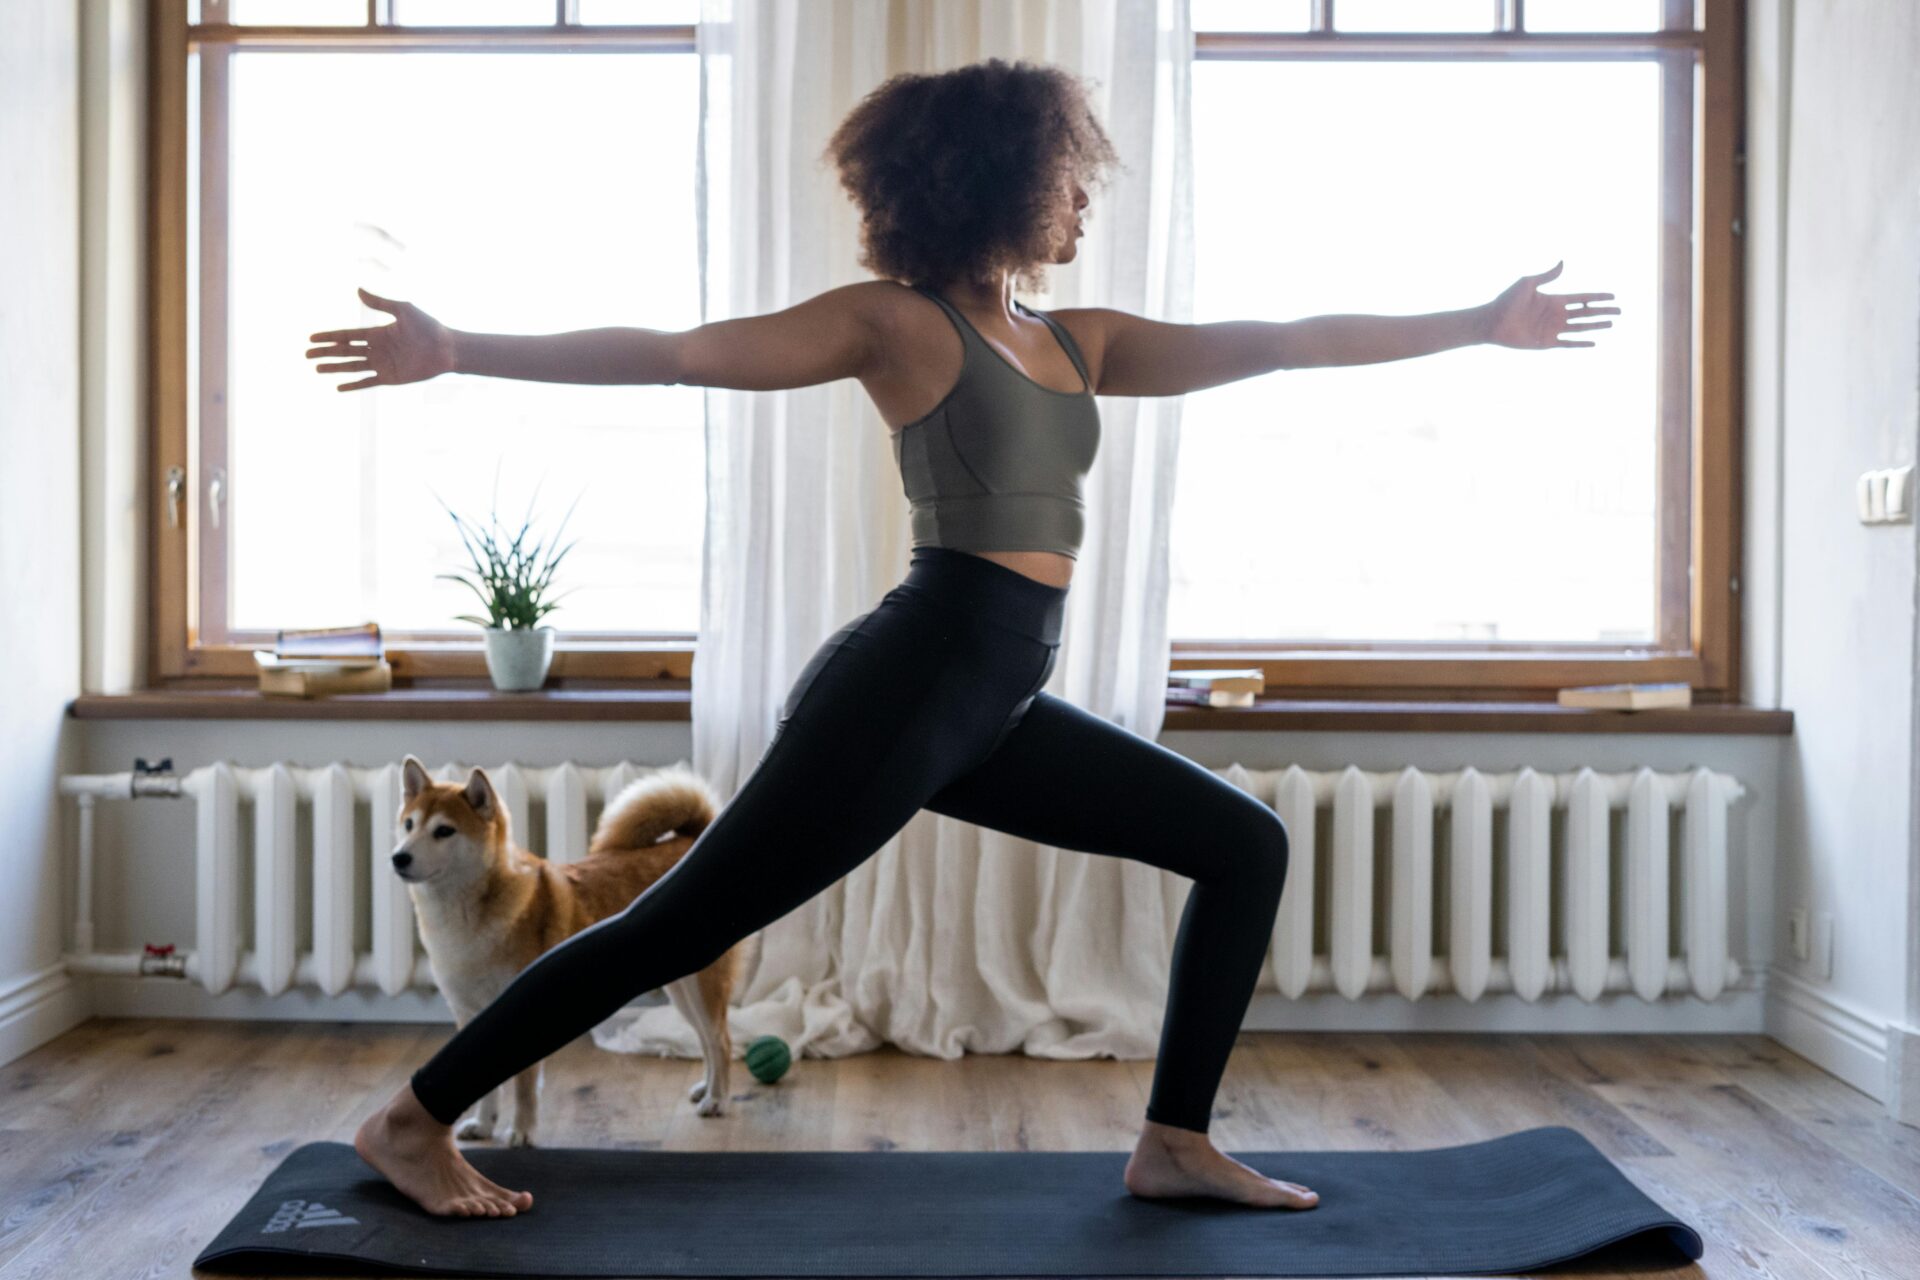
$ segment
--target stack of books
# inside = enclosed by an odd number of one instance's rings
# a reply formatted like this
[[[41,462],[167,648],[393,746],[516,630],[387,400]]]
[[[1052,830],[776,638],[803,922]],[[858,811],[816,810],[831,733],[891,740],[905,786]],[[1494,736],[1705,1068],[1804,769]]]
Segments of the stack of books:
[[[1563,706],[1608,709],[1635,710],[1660,707],[1687,707],[1691,705],[1691,687],[1683,682],[1666,683],[1623,683],[1573,687],[1564,687],[1558,690],[1558,703]]]
[[[385,657],[378,623],[370,622],[358,626],[278,630],[273,650],[254,650],[261,693],[307,698],[337,693],[384,692],[391,688],[392,669]]]
[[[1175,668],[1170,671],[1167,698],[1168,704],[1185,703],[1213,707],[1249,707],[1265,687],[1264,670],[1258,667],[1225,669]]]

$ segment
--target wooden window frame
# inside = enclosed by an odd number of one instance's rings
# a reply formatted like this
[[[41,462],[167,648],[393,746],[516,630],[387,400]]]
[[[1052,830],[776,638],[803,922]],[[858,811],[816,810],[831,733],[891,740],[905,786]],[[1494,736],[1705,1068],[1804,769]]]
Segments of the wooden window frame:
[[[1265,670],[1268,697],[1453,701],[1548,701],[1562,685],[1619,681],[1685,681],[1702,703],[1738,702],[1743,312],[1741,257],[1745,0],[1698,0],[1704,21],[1696,31],[1695,0],[1663,0],[1665,31],[1628,34],[1535,34],[1524,32],[1524,0],[1492,0],[1497,28],[1486,34],[1366,34],[1335,31],[1331,0],[1312,0],[1313,28],[1305,33],[1197,32],[1195,59],[1620,58],[1657,61],[1664,67],[1660,325],[1690,341],[1662,343],[1658,381],[1658,641],[1647,645],[1273,642],[1174,640],[1172,666],[1249,666]],[[196,628],[202,584],[216,599],[225,587],[218,556],[192,571],[223,431],[204,429],[224,412],[217,359],[226,320],[222,306],[203,306],[198,442],[189,442],[187,234],[218,245],[224,232],[225,174],[202,148],[200,226],[187,226],[187,54],[199,50],[203,127],[216,145],[227,123],[222,112],[229,54],[234,48],[609,48],[692,52],[692,26],[582,27],[575,0],[557,0],[551,26],[464,28],[392,27],[389,0],[367,0],[367,23],[358,27],[233,27],[224,22],[226,0],[203,0],[202,24],[189,26],[187,0],[155,0],[151,46],[150,343],[151,625],[147,685],[155,689],[252,682],[254,635],[243,633],[226,643],[204,643]],[[550,677],[556,685],[669,686],[690,681],[695,636],[685,633],[599,634],[556,646]],[[396,681],[486,678],[479,643],[418,641],[400,632],[387,646]],[[223,296],[219,281],[202,280],[202,298]]]

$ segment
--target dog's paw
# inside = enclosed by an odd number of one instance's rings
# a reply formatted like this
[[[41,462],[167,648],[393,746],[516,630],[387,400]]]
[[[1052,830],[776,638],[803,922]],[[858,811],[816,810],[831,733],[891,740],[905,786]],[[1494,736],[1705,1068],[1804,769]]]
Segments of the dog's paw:
[[[504,1131],[504,1140],[507,1147],[531,1147],[535,1145],[532,1131],[522,1131],[516,1127],[510,1126]]]
[[[721,1116],[725,1114],[723,1105],[724,1097],[717,1093],[699,1100],[696,1108],[697,1114],[703,1117]]]
[[[706,1093],[707,1087],[704,1078],[692,1085],[687,1094],[689,1100],[698,1104]]]
[[[458,1123],[454,1131],[455,1136],[460,1139],[484,1141],[492,1138],[493,1133],[491,1124],[484,1122],[479,1116],[471,1116]]]

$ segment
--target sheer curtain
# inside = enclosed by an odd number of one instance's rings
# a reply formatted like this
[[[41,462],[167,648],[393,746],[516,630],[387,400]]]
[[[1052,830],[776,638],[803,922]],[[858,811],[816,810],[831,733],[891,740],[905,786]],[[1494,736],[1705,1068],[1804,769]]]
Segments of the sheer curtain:
[[[1103,305],[1175,322],[1191,318],[1190,25],[1187,0],[705,0],[700,29],[703,314],[708,320],[777,310],[870,275],[857,264],[857,212],[820,154],[841,117],[890,74],[939,71],[994,56],[1054,63],[1090,80],[1096,110],[1124,166],[1093,199],[1076,263],[1052,269],[1048,308]],[[862,866],[764,931],[759,964],[730,1015],[737,1040],[771,1032],[812,1057],[851,1054],[889,1043],[925,1055],[1020,1051],[1045,1057],[1151,1057],[1156,1050],[1171,944],[1190,881],[1144,864],[1045,847],[924,811]],[[734,794],[769,742],[779,705],[806,659],[834,628],[872,605],[905,574],[910,547],[907,509],[883,422],[855,380],[783,392],[707,392],[708,511],[700,633],[693,666],[693,766],[725,796]],[[1050,691],[1151,739],[1161,729],[1167,661],[1168,533],[1182,400],[1102,398],[1103,441],[1088,487],[1088,521]],[[593,1032],[603,1048],[694,1057],[698,1043],[677,1013],[666,1005],[623,1010]]]

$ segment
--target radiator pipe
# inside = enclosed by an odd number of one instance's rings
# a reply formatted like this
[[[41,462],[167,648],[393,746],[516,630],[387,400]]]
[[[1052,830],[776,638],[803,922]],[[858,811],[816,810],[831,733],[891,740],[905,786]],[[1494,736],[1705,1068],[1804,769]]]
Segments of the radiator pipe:
[[[168,773],[132,771],[97,775],[62,775],[58,781],[58,794],[75,796],[78,813],[78,832],[76,910],[73,933],[77,955],[68,954],[69,972],[87,972],[73,962],[78,957],[91,957],[94,945],[94,926],[91,915],[94,856],[94,807],[99,798],[126,799],[145,797],[180,798],[184,795],[178,776]],[[185,976],[171,971],[180,957],[128,952],[121,954],[130,967],[99,971],[151,974],[158,976]],[[148,961],[159,962],[148,968]]]
[[[110,976],[153,976],[197,981],[201,975],[197,952],[190,949],[163,956],[128,951],[86,954],[71,950],[63,958],[69,972]],[[310,951],[297,961],[290,988],[319,989],[314,956]],[[257,952],[248,950],[242,952],[235,984],[260,988]],[[352,986],[378,989],[379,983],[371,954],[356,960]],[[416,963],[409,985],[423,991],[438,990],[429,966]]]

